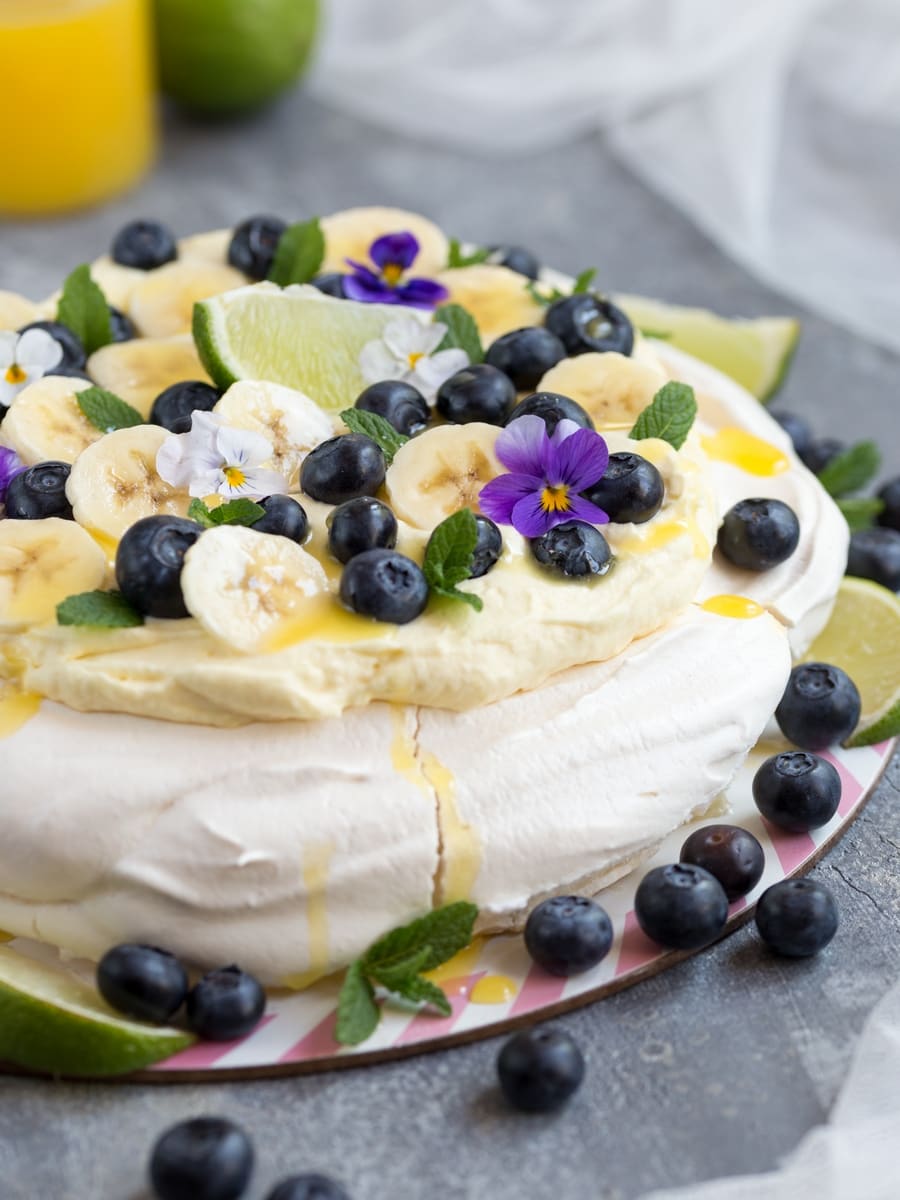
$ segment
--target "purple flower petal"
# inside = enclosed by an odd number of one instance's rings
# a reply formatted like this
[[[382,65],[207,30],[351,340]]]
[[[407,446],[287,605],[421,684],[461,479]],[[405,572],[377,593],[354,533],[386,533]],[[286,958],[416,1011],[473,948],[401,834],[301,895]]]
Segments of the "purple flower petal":
[[[591,430],[580,428],[553,447],[554,471],[548,469],[547,477],[550,482],[566,483],[574,492],[579,492],[597,483],[607,469],[609,458],[609,452],[605,441],[601,435]]]
[[[348,274],[344,276],[344,293],[347,298],[358,302],[369,303],[399,303],[396,292],[371,272],[366,270],[366,274]]]
[[[573,493],[570,497],[570,506],[568,511],[565,515],[565,519],[577,519],[594,525],[605,524],[609,522],[609,517],[606,512],[585,498]]]
[[[8,487],[13,478],[27,469],[14,450],[4,447],[0,447],[0,502],[4,504]]]
[[[395,288],[395,295],[400,303],[413,307],[431,309],[450,298],[448,289],[438,282],[422,278],[413,278]]]
[[[536,491],[522,498],[515,506],[512,513],[512,525],[523,536],[529,538],[539,537],[558,524],[570,518],[567,513],[553,512],[547,510],[542,506],[541,491]]]
[[[383,235],[372,242],[369,251],[370,258],[382,271],[388,264],[405,270],[411,266],[419,251],[419,242],[413,234],[407,231],[402,231]]]
[[[508,474],[497,477],[486,484],[479,494],[479,505],[483,514],[499,524],[513,524],[513,512],[518,502],[528,495],[539,495],[542,484],[541,478],[525,474]]]
[[[544,448],[548,441],[545,424],[542,418],[529,414],[513,421],[500,432],[495,443],[495,454],[508,470],[516,473],[538,477],[538,486],[544,478]]]

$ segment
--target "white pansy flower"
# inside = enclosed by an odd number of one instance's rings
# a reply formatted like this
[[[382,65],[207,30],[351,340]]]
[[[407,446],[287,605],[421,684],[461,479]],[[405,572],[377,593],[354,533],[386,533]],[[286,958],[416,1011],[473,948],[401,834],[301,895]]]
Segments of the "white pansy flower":
[[[426,325],[412,317],[402,316],[390,321],[385,327],[382,337],[367,343],[360,352],[359,363],[361,371],[368,384],[390,379],[406,381],[418,389],[428,401],[433,401],[437,391],[444,381],[469,364],[469,358],[465,351],[455,348],[441,351],[437,350],[447,331],[447,326],[439,322]]]
[[[159,449],[156,462],[157,472],[164,481],[179,489],[187,488],[191,496],[202,498],[216,493],[226,498],[245,497],[262,497],[288,493],[288,482],[283,476],[262,466],[273,454],[273,445],[259,433],[227,426],[219,415],[199,410],[193,413],[190,432],[170,436]]]
[[[41,329],[30,329],[21,334],[11,331],[0,331],[0,405],[8,407],[20,391],[43,376],[48,371],[59,364],[63,357],[63,348],[49,333]]]

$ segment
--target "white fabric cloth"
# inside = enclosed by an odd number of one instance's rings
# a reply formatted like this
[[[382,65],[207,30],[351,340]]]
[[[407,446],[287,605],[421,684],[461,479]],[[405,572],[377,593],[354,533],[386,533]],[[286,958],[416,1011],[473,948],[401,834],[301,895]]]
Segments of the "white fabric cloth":
[[[315,94],[333,105],[401,132],[496,154],[538,149],[598,128],[608,129],[615,149],[641,176],[692,217],[719,245],[765,281],[856,330],[900,350],[900,4],[900,0],[757,0],[741,6],[714,0],[339,0],[331,0],[329,21],[312,84]]]

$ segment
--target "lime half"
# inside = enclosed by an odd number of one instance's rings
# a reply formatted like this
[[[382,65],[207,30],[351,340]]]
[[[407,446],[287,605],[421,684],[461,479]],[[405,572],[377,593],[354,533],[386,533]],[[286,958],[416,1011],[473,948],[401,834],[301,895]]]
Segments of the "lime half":
[[[640,296],[623,294],[615,298],[636,326],[650,336],[660,336],[676,347],[723,371],[764,402],[773,396],[784,380],[800,335],[800,323],[794,318],[773,317],[753,319],[728,319],[704,309],[677,306]]]
[[[127,1073],[168,1057],[196,1041],[192,1035],[173,1028],[145,1025],[120,1018],[107,1006],[97,992],[64,969],[25,957],[8,946],[0,946],[0,1059],[34,1070],[69,1075],[100,1076]]]

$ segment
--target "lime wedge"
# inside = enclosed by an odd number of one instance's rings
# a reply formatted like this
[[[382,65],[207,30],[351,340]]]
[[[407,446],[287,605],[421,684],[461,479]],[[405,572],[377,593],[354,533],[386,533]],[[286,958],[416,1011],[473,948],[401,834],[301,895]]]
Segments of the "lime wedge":
[[[783,383],[800,335],[800,323],[792,318],[727,319],[705,309],[682,307],[635,295],[620,295],[615,298],[636,326],[650,336],[661,336],[676,347],[719,369],[734,379],[763,402],[768,401]]]
[[[841,582],[831,619],[805,655],[806,661],[821,661],[840,666],[851,678],[861,693],[862,711],[858,728],[846,744],[850,746],[870,745],[900,734],[900,598],[887,589],[871,581],[846,576]]]
[[[34,1070],[70,1075],[100,1076],[127,1073],[168,1057],[196,1041],[192,1035],[173,1028],[144,1025],[120,1018],[107,1006],[97,992],[64,969],[25,957],[8,946],[0,946],[0,1059]]]
[[[359,354],[365,344],[381,336],[388,322],[407,315],[429,324],[431,315],[405,306],[363,303],[334,298],[308,286],[293,286],[282,290],[269,282],[230,291],[198,303],[194,308],[193,334],[201,360],[217,386],[224,388],[241,379],[273,381],[305,392],[326,411],[337,412],[352,406],[367,382],[359,370]]]

